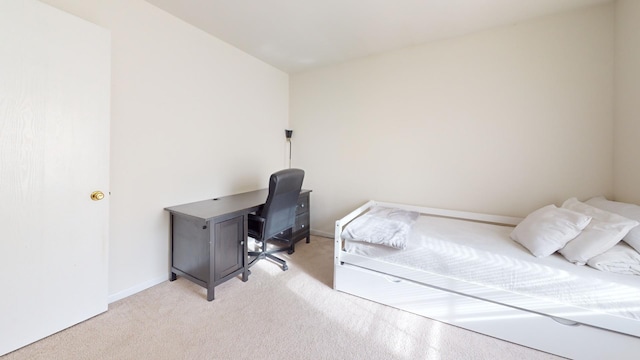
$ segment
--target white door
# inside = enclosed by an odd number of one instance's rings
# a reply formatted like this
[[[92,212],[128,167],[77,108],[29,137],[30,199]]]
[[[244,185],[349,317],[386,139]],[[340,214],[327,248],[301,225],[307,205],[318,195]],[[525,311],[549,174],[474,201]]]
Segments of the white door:
[[[107,310],[108,182],[108,171],[110,72],[110,33],[104,29],[34,0],[0,0],[0,356]],[[96,190],[103,191],[105,199],[94,202],[89,195]]]

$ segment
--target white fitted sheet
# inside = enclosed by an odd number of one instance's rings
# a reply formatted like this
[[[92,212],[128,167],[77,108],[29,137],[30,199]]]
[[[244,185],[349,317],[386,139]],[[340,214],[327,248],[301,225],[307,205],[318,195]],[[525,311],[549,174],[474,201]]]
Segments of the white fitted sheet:
[[[345,241],[344,251],[420,270],[506,291],[513,293],[593,310],[640,321],[640,276],[624,275],[604,272],[585,266],[574,265],[558,254],[543,258],[537,258],[508,237],[514,227],[423,215],[415,222],[406,250],[400,250],[380,245],[375,245],[354,241]]]

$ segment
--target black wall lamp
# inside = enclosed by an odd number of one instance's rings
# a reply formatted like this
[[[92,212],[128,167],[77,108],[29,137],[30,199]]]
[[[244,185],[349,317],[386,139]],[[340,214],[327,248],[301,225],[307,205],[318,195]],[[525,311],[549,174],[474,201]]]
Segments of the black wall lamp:
[[[291,156],[292,152],[291,141],[293,130],[287,129],[285,129],[285,136],[289,144],[289,168],[291,168]]]

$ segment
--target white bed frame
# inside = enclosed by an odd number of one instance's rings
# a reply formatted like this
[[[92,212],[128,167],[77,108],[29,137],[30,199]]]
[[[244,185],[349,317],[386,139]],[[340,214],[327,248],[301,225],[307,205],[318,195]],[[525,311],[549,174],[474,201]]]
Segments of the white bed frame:
[[[398,208],[418,212],[425,215],[430,215],[515,226],[520,218],[422,207],[370,201],[336,222],[334,261],[334,289],[450,324],[553,354],[576,359],[636,359],[640,357],[640,321],[522,295],[507,294],[504,290],[496,289],[432,273],[416,270],[343,251],[342,230],[351,221],[374,205]]]

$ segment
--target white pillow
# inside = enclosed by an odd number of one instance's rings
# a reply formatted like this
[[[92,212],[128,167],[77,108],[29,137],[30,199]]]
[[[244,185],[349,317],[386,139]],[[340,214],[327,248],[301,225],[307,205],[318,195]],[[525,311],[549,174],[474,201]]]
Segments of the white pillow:
[[[566,244],[564,248],[559,251],[566,259],[579,265],[583,265],[592,257],[599,255],[616,245],[631,229],[639,224],[638,222],[604,210],[599,209],[579,201],[575,198],[570,198],[561,207],[576,211],[592,217],[591,223],[573,240]]]
[[[536,257],[543,257],[548,256],[565,246],[566,243],[573,239],[589,224],[591,217],[566,209],[558,208],[554,205],[548,205],[533,212],[517,225],[510,235],[512,239],[524,246]]]
[[[419,216],[419,213],[400,209],[374,206],[366,213],[356,218],[345,227],[341,235],[343,239],[383,245],[399,249],[406,249],[413,224]]]
[[[633,220],[640,221],[640,206],[634,204],[612,201],[608,200],[603,196],[599,196],[588,200],[586,203],[590,205],[625,217]],[[622,239],[637,251],[640,252],[640,225],[630,230],[628,234]]]
[[[603,253],[588,260],[587,264],[590,266],[602,271],[614,272],[614,273],[634,275],[640,275],[640,253],[639,253],[624,242],[621,242]]]

